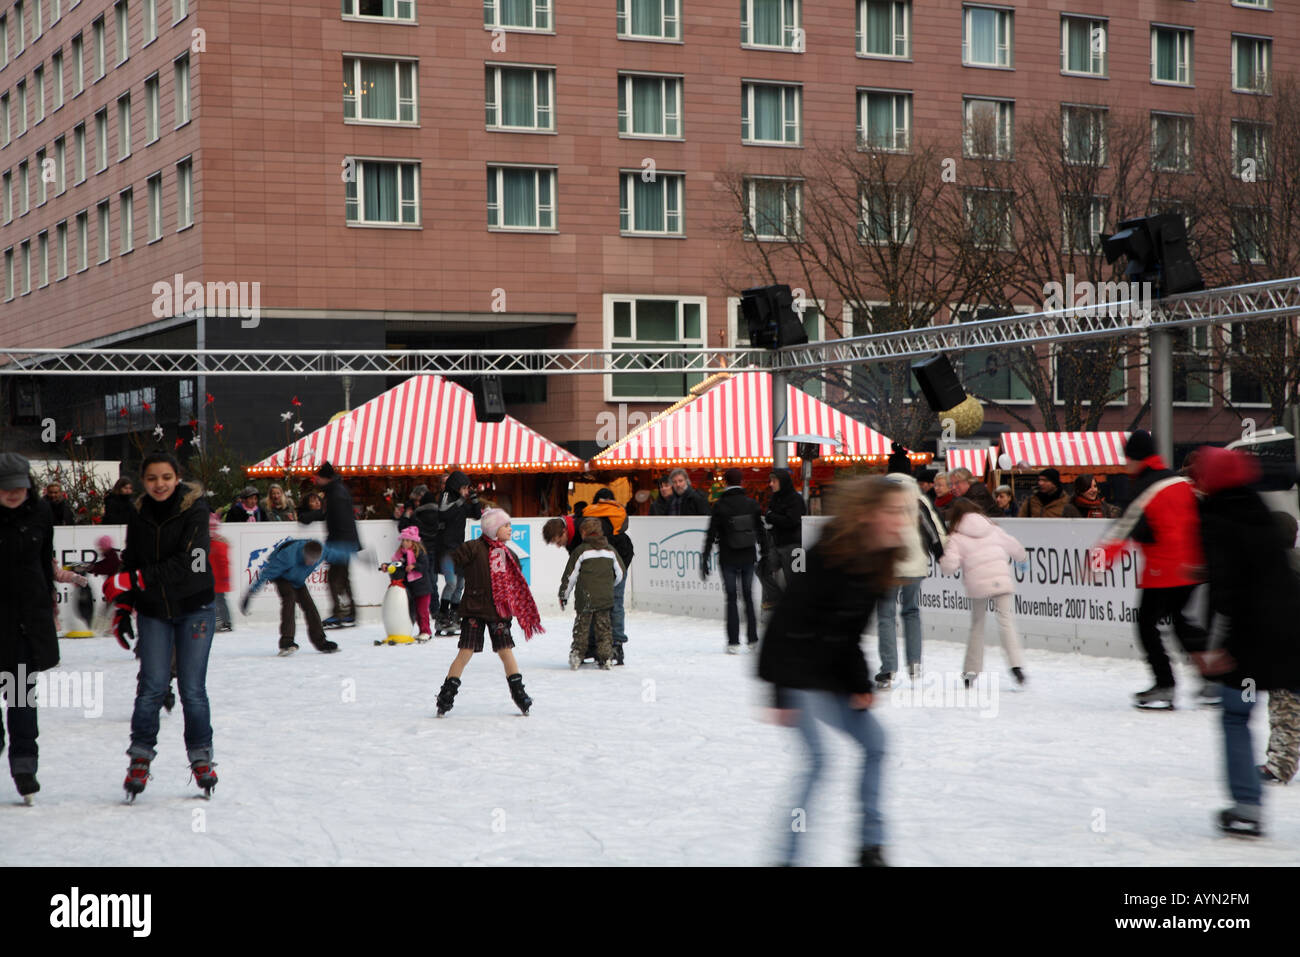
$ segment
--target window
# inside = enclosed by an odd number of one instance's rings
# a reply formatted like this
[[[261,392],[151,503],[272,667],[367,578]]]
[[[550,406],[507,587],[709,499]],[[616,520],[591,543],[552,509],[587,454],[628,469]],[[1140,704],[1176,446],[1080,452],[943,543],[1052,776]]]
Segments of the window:
[[[1209,326],[1188,328],[1174,328],[1170,330],[1173,341],[1173,397],[1175,404],[1207,406],[1211,404]]]
[[[174,63],[175,126],[179,128],[189,122],[191,118],[190,103],[190,70],[188,53],[177,58]]]
[[[133,220],[133,190],[129,188],[119,193],[120,249],[120,254],[126,254],[133,250],[134,235]]]
[[[79,95],[84,89],[84,54],[82,33],[78,33],[72,38],[71,47],[73,82],[73,96]]]
[[[858,122],[857,135],[859,147],[892,152],[907,152],[910,148],[912,93],[872,90],[858,90]]]
[[[680,137],[682,133],[682,79],[678,77],[619,75],[618,80],[618,125],[620,134],[630,136],[659,137]]]
[[[12,247],[5,250],[4,256],[5,278],[5,301],[9,301],[13,299],[15,295],[15,274],[14,251]]]
[[[857,53],[862,56],[898,58],[911,57],[910,27],[911,0],[859,0],[856,36]]]
[[[1267,10],[1271,8],[1271,0],[1233,0],[1233,5],[1236,6]]]
[[[10,105],[10,97],[8,93],[0,95],[0,136],[4,137],[0,146],[8,146],[11,140]]]
[[[801,26],[801,0],[741,0],[741,45],[788,50],[794,52],[804,52],[804,35]]]
[[[162,176],[160,172],[148,178],[147,183],[148,217],[148,241],[152,242],[162,237]]]
[[[21,243],[21,276],[22,286],[21,291],[22,295],[26,295],[30,293],[31,289],[31,254],[30,241],[26,240]]]
[[[1102,196],[1067,195],[1063,199],[1061,212],[1063,231],[1063,249],[1065,253],[1092,254],[1100,250],[1100,235],[1106,231],[1107,199]]]
[[[419,163],[409,162],[355,160],[353,179],[346,183],[346,206],[347,222],[354,224],[398,225],[419,225]]]
[[[986,349],[964,350],[957,354],[956,371],[969,391],[988,401],[1016,403],[1033,402],[1033,395],[1026,383],[1012,368],[1009,349]],[[953,322],[960,323],[978,321],[1008,316],[1015,311],[1010,307],[983,306],[979,307],[963,306],[953,310]]]
[[[1243,323],[1234,323],[1227,329],[1229,358],[1227,376],[1227,390],[1230,401],[1237,405],[1269,405],[1261,378],[1252,370],[1258,367],[1257,355],[1264,351],[1280,357],[1283,353],[1275,348],[1275,344],[1266,340],[1260,329],[1249,330]],[[1259,324],[1265,326],[1272,324]]]
[[[97,204],[97,231],[99,263],[107,262],[110,258],[109,245],[110,228],[109,224],[110,208],[110,201],[106,199]]]
[[[498,28],[520,30],[551,31],[551,0],[484,0],[484,24],[486,28]]]
[[[56,280],[62,280],[68,276],[68,248],[67,221],[57,223],[56,230],[55,255],[56,265]]]
[[[142,20],[143,40],[142,45],[146,46],[154,40],[157,35],[156,0],[142,0]]]
[[[54,141],[55,158],[54,156],[55,189],[56,195],[62,194],[66,189],[66,142],[65,137],[61,136]]]
[[[678,0],[617,0],[617,32],[620,37],[631,39],[679,40],[681,36]]]
[[[823,302],[808,300],[794,302],[795,313],[799,317],[805,333],[810,343],[824,341],[825,337],[824,329]],[[727,348],[752,348],[748,326],[743,316],[740,297],[730,297],[727,301],[728,329],[729,335]],[[810,372],[795,372],[790,381],[797,388],[820,400],[824,399],[825,385],[819,373],[812,373],[811,378],[803,379]]]
[[[13,215],[12,193],[13,191],[13,177],[11,171],[7,171],[3,174],[2,183],[3,196],[0,198],[3,202],[3,216],[5,224],[12,221]]]
[[[99,80],[104,76],[106,71],[105,31],[104,20],[102,16],[92,22],[92,34],[93,80]]]
[[[652,176],[641,170],[624,170],[620,176],[620,231],[627,233],[658,235],[683,235],[683,216],[682,218],[684,175],[656,171]]]
[[[39,39],[43,33],[42,0],[32,0],[33,16],[33,39]]]
[[[130,94],[127,93],[118,98],[117,103],[119,148],[118,153],[119,162],[129,157],[131,150],[131,119]]]
[[[193,225],[192,212],[192,160],[188,158],[177,163],[177,201],[178,231]]]
[[[95,114],[97,161],[97,172],[101,172],[108,168],[108,118],[106,107]]]
[[[28,111],[26,80],[20,80],[16,85],[16,107],[18,115],[18,135],[23,135],[27,131],[28,123],[27,109]]]
[[[178,22],[188,15],[188,0],[172,0],[173,14],[173,23]],[[345,4],[344,10],[348,9]]]
[[[1248,262],[1254,264],[1262,264],[1268,261],[1269,208],[1265,206],[1236,206],[1232,212],[1232,258],[1234,263]]]
[[[30,193],[29,178],[29,169],[28,162],[25,160],[19,164],[18,186],[20,199],[20,215],[26,215],[29,210]]]
[[[998,67],[1009,68],[1013,66],[1013,11],[989,7],[968,5],[963,8],[963,64],[971,66]]]
[[[1185,28],[1153,26],[1151,32],[1152,82],[1191,86],[1193,80],[1193,31]]]
[[[508,130],[555,131],[554,107],[555,73],[554,69],[487,65],[485,72],[485,85],[486,125],[489,129]]]
[[[1092,401],[1083,397],[1103,388],[1104,405],[1119,406],[1127,405],[1127,371],[1124,366],[1123,353],[1102,344],[1085,342],[1070,345],[1067,352],[1058,347],[1053,350],[1053,402],[1063,406],[1068,398],[1076,399],[1081,406],[1091,406]],[[1095,376],[1109,366],[1110,373],[1104,386]],[[1086,384],[1081,384],[1084,379],[1094,379]]]
[[[1192,116],[1152,112],[1151,116],[1152,128],[1152,168],[1159,171],[1186,173],[1191,171],[1191,152]]]
[[[1271,86],[1271,39],[1259,37],[1240,36],[1233,34],[1232,40],[1233,80],[1232,89],[1237,92],[1268,93]]]
[[[798,144],[801,139],[800,98],[801,91],[798,86],[751,83],[744,83],[742,87],[742,142],[759,144]]]
[[[74,129],[73,161],[74,165],[74,182],[79,184],[86,179],[86,136],[85,123],[80,123]]]
[[[83,210],[76,215],[76,239],[78,272],[88,269],[89,241],[89,214],[87,210]]]
[[[150,144],[158,140],[160,133],[160,113],[159,80],[158,75],[155,74],[145,80],[145,99],[146,143]]]
[[[33,92],[35,103],[35,123],[41,123],[45,117],[45,75],[43,66],[37,66],[33,72]]]
[[[968,188],[964,195],[966,220],[974,244],[982,248],[1012,249],[1012,214],[1014,195],[1013,191],[989,188]]]
[[[6,66],[9,62],[8,49],[8,19],[7,14],[0,14],[0,67]],[[7,257],[11,256],[11,250],[7,255]]]
[[[860,219],[858,225],[859,241],[875,245],[906,245],[914,241],[914,233],[910,226],[911,206],[911,196],[895,184],[865,183],[860,187]]]
[[[696,350],[705,348],[707,300],[703,297],[606,296],[604,300],[605,327],[610,350],[629,350],[678,348]],[[703,373],[657,372],[615,372],[606,377],[607,400],[632,400],[659,401],[679,399],[703,379]],[[630,355],[626,360],[615,359],[615,365],[631,370],[644,367],[643,360]]]
[[[58,22],[62,15],[62,0],[50,0],[51,8],[51,24]]]
[[[64,62],[62,50],[54,52],[51,59],[53,91],[53,110],[56,111],[62,108],[64,104]]]
[[[1234,175],[1246,182],[1269,179],[1271,173],[1271,127],[1267,124],[1242,120],[1232,120],[1232,159]]]
[[[1014,103],[1010,101],[968,97],[963,100],[964,118],[964,155],[969,158],[1008,160],[1013,156]]]
[[[17,28],[17,53],[20,54],[25,50],[26,42],[26,31],[23,0],[17,0],[13,8],[15,24]]]
[[[413,21],[415,17],[415,7],[414,0],[342,0],[342,13],[344,17],[356,17],[372,19],[385,19]],[[174,0],[174,8],[181,8],[176,11],[175,19],[179,20],[184,16],[188,5],[187,0]]]
[[[43,288],[49,284],[49,239],[47,231],[41,231],[37,238],[37,266],[38,288]]]
[[[1062,143],[1063,155],[1067,163],[1075,165],[1105,166],[1107,160],[1106,149],[1106,110],[1102,108],[1075,106],[1062,106]]]
[[[128,27],[128,7],[127,0],[120,0],[114,5],[115,21],[115,34],[117,61],[119,65],[127,60],[129,56]]]
[[[345,119],[361,122],[414,124],[417,120],[416,101],[416,61],[367,59],[344,57],[344,91],[343,102]]]
[[[554,169],[538,169],[488,166],[487,171],[488,227],[493,229],[552,230],[556,228],[555,202],[556,186],[556,174]]]
[[[778,241],[798,241],[801,236],[801,197],[802,185],[799,181],[774,178],[753,178],[745,181],[747,200],[747,216],[743,226],[743,234],[746,239]]]
[[[44,205],[47,200],[47,183],[51,180],[51,172],[46,161],[47,151],[43,148],[36,152],[35,157],[37,196],[37,207]]]

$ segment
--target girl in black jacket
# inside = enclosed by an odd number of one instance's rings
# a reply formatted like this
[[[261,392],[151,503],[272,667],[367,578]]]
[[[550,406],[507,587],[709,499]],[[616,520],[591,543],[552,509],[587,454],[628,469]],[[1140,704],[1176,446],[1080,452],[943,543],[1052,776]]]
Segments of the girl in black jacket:
[[[145,789],[159,731],[159,713],[170,685],[171,660],[174,652],[185,726],[184,739],[195,782],[208,794],[218,781],[212,769],[212,732],[206,686],[206,671],[215,627],[214,578],[209,559],[209,508],[202,488],[181,482],[179,464],[169,453],[152,453],[143,460],[142,475],[146,493],[139,501],[127,527],[122,569],[131,577],[130,600],[117,599],[120,608],[114,622],[114,632],[125,647],[133,636],[129,604],[138,614],[140,667],[128,754],[132,760],[124,785],[131,800]]]
[[[893,582],[895,566],[901,557],[908,512],[904,490],[878,475],[839,484],[834,514],[820,541],[808,551],[806,573],[794,577],[774,613],[760,649],[759,676],[772,683],[780,723],[797,726],[809,751],[810,763],[794,812],[805,813],[824,764],[819,725],[826,724],[848,733],[865,753],[860,789],[863,810],[860,863],[865,866],[882,866],[883,822],[878,808],[885,732],[870,713],[873,688],[860,640],[878,600]],[[794,863],[801,829],[792,823],[786,846],[786,862]]]
[[[36,673],[55,667],[59,662],[59,650],[53,615],[53,528],[50,512],[35,494],[27,460],[14,452],[0,454],[0,670],[9,678],[4,682],[8,696],[6,721],[9,733],[9,766],[19,794],[30,803],[32,794],[40,790],[36,777],[38,758],[36,705],[27,706],[30,685]],[[4,727],[0,724],[0,751],[4,748]]]

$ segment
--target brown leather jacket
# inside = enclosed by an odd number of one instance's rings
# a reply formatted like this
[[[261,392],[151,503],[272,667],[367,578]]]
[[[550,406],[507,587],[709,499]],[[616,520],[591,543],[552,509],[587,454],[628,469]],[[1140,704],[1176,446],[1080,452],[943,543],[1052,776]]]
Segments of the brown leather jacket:
[[[478,618],[489,623],[502,620],[494,605],[488,559],[488,543],[481,536],[461,544],[451,554],[457,570],[465,576],[465,587],[458,611],[461,618]]]

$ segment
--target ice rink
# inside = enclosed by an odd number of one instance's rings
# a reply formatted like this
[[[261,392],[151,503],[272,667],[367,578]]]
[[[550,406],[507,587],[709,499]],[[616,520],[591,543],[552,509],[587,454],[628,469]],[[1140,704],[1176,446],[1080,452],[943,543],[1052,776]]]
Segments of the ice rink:
[[[770,688],[755,677],[757,655],[726,656],[722,622],[629,612],[627,666],[607,672],[566,666],[571,617],[547,616],[543,633],[516,652],[534,710],[523,718],[511,702],[500,661],[489,652],[473,659],[452,713],[435,719],[433,700],[455,650],[454,638],[407,646],[372,646],[381,631],[374,608],[358,628],[331,633],[343,651],[320,655],[299,635],[302,651],[278,659],[274,626],[246,624],[216,638],[208,679],[219,783],[210,802],[200,799],[184,758],[181,708],[163,716],[153,781],[132,807],[122,802],[136,661],[110,638],[61,641],[64,671],[103,674],[102,715],[87,716],[85,706],[42,709],[40,791],[32,808],[21,806],[9,781],[0,785],[0,865],[761,865],[775,862],[803,760],[797,732],[763,721]],[[1194,678],[1180,670],[1180,711],[1141,713],[1130,705],[1132,693],[1151,684],[1142,662],[1027,651],[1028,689],[1011,692],[999,648],[990,648],[985,665],[1004,676],[974,707],[946,706],[936,685],[917,702],[904,687],[876,699],[888,738],[884,785],[888,861],[895,865],[1292,865],[1300,861],[1300,786],[1266,788],[1264,839],[1254,842],[1217,835],[1210,815],[1227,804],[1218,711],[1193,708]],[[836,761],[808,815],[807,864],[846,865],[856,857],[855,769],[849,749],[835,740]],[[935,641],[925,647],[925,665],[932,674],[960,671],[963,646]],[[1251,723],[1261,757],[1268,730],[1263,699]],[[875,671],[875,641],[865,642]]]

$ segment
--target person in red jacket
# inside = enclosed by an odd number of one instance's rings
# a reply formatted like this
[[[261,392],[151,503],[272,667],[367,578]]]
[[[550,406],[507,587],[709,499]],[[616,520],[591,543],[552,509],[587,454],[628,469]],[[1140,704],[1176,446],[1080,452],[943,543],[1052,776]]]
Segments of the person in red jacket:
[[[233,630],[232,619],[225,595],[231,591],[229,556],[229,542],[218,534],[222,523],[216,513],[211,513],[209,517],[210,537],[210,562],[212,567],[214,580],[214,608],[216,616],[216,632],[229,632]]]
[[[1126,470],[1132,478],[1132,501],[1121,517],[1109,528],[1099,545],[1108,566],[1123,549],[1128,539],[1138,543],[1144,561],[1138,584],[1141,596],[1136,623],[1138,636],[1154,676],[1154,686],[1135,695],[1137,707],[1144,709],[1173,709],[1175,676],[1161,640],[1158,621],[1171,615],[1175,633],[1185,650],[1202,646],[1205,632],[1182,614],[1196,586],[1205,581],[1205,563],[1201,542],[1198,503],[1191,481],[1171,471],[1157,453],[1150,432],[1134,431],[1125,447]],[[1212,703],[1221,697],[1206,683],[1201,690],[1202,703]]]

